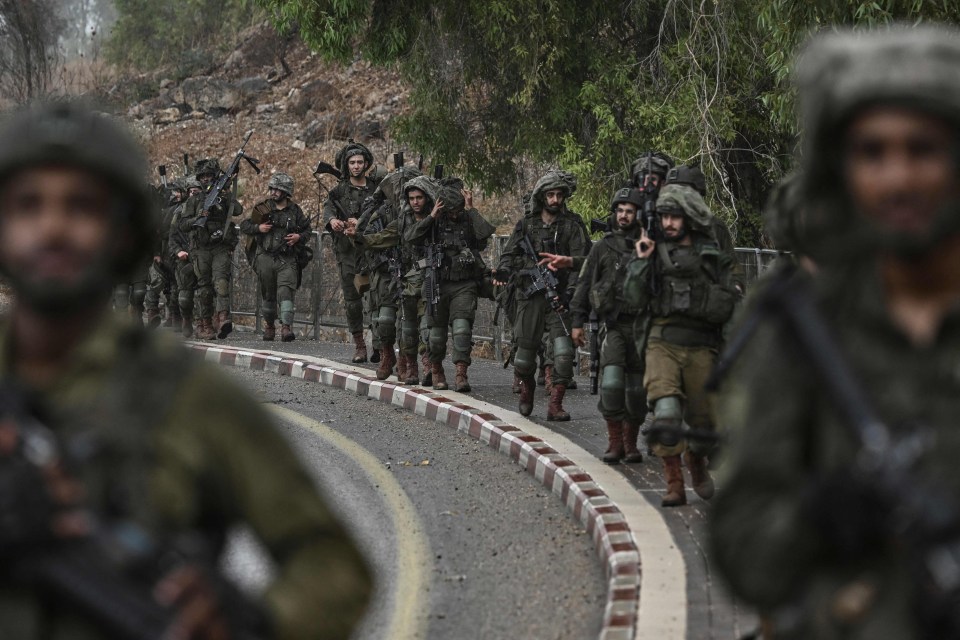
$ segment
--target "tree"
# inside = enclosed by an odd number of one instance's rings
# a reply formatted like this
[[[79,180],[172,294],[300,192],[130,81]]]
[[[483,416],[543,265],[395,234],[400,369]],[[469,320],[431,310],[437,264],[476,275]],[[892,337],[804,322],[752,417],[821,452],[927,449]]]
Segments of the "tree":
[[[23,103],[44,95],[51,83],[53,72],[60,58],[58,40],[64,24],[56,17],[56,4],[54,0],[0,0],[0,93],[17,103]]]

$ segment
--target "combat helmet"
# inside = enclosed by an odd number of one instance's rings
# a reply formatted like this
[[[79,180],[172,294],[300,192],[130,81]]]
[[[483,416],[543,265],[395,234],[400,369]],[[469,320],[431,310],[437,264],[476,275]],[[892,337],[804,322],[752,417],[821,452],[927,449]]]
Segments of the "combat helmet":
[[[294,179],[286,173],[279,172],[272,175],[268,183],[268,189],[276,189],[284,193],[289,197],[292,197],[294,193]]]
[[[215,177],[219,175],[221,171],[219,161],[215,158],[199,159],[195,165],[195,176],[198,178],[203,175],[212,175]]]
[[[693,188],[704,197],[706,196],[706,179],[704,174],[700,168],[695,166],[682,165],[678,165],[669,169],[666,175],[666,184],[684,184]]]
[[[642,198],[636,190],[631,188],[622,188],[617,191],[611,200],[610,207],[611,212],[615,212],[617,205],[623,203],[627,203],[635,205],[637,207],[638,213],[642,208],[644,203]]]
[[[361,155],[365,161],[365,165],[364,172],[372,166],[374,158],[371,152],[366,146],[349,138],[347,145],[339,150],[335,157],[335,164],[345,180],[350,177],[348,162],[350,158],[357,155]]]
[[[422,175],[413,178],[407,181],[402,188],[402,192],[404,197],[404,204],[406,204],[406,199],[410,191],[415,190],[421,190],[427,197],[427,206],[431,208],[436,201],[440,186],[436,181],[427,176]]]
[[[661,189],[656,203],[658,212],[672,212],[682,214],[689,223],[691,230],[711,234],[714,216],[700,194],[693,188],[687,185],[675,183],[666,185]]]
[[[544,196],[546,192],[558,189],[564,192],[565,198],[569,199],[576,191],[578,182],[574,174],[562,170],[556,169],[546,172],[536,183],[532,191],[531,200],[532,204],[530,210],[530,214],[539,214],[545,204]]]
[[[652,173],[657,174],[663,181],[674,164],[673,160],[667,155],[661,152],[653,152],[648,154],[643,154],[632,163],[631,172],[632,184],[636,187],[643,187],[643,176],[648,173]]]
[[[42,165],[66,165],[89,171],[101,177],[123,194],[125,206],[117,207],[117,223],[129,227],[132,238],[130,249],[111,266],[115,276],[126,276],[145,258],[155,237],[156,202],[146,181],[147,163],[142,149],[126,130],[108,117],[77,101],[59,101],[22,109],[7,118],[0,129],[0,184],[21,170]]]

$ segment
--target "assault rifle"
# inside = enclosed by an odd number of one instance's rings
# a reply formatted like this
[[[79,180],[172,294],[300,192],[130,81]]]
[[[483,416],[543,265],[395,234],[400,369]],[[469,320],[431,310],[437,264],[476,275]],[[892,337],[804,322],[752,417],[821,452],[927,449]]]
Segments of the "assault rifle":
[[[917,424],[898,433],[880,417],[841,350],[831,327],[823,317],[810,290],[809,277],[794,266],[787,266],[770,281],[757,301],[754,314],[764,321],[774,319],[788,332],[813,370],[812,380],[817,380],[858,448],[849,471],[857,485],[870,488],[874,508],[879,510],[888,539],[907,555],[914,590],[912,603],[922,638],[960,638],[960,514],[953,499],[938,487],[921,478],[917,468],[924,455],[937,444],[929,428]],[[747,321],[746,333],[733,341],[721,361],[727,369],[762,322]],[[799,605],[781,611],[780,624],[805,617]]]
[[[611,228],[610,223],[600,219],[591,218],[590,223],[590,230],[591,234],[597,233],[601,233],[605,234],[610,232]]]
[[[201,214],[193,224],[194,227],[206,227],[209,212],[220,199],[221,194],[231,181],[238,174],[241,160],[246,160],[256,173],[260,175],[259,160],[244,154],[244,148],[255,130],[251,129],[246,135],[238,151],[226,171],[222,172],[208,192],[203,204]],[[227,223],[231,217],[228,213],[227,218]]]
[[[641,224],[645,230],[647,237],[658,243],[662,238],[661,226],[659,217],[656,210],[656,203],[659,192],[660,186],[649,179],[652,173],[652,152],[648,151],[646,167],[641,175],[640,183],[637,187],[643,197],[643,205],[640,215]]]
[[[444,254],[442,243],[430,243],[425,246],[425,257],[420,262],[420,266],[425,270],[424,277],[423,293],[426,306],[426,315],[432,318],[440,301],[440,271]]]
[[[5,506],[0,534],[3,545],[0,557],[4,581],[37,590],[52,601],[63,603],[93,623],[108,637],[126,640],[159,640],[168,637],[178,613],[175,609],[159,604],[153,596],[153,588],[157,581],[179,565],[196,564],[203,550],[192,535],[169,541],[158,540],[131,520],[102,520],[88,513],[92,532],[79,538],[57,539],[49,535],[49,517],[55,507],[45,502],[48,498],[45,476],[65,464],[55,434],[25,402],[23,394],[7,385],[0,389],[0,418],[15,425],[19,445],[13,453],[0,457],[0,500]],[[211,568],[206,574],[217,594],[218,601],[231,626],[231,637],[249,640],[265,637],[266,618],[229,583]]]
[[[523,235],[520,242],[526,256],[533,261],[534,266],[530,268],[521,270],[518,274],[530,276],[532,283],[523,294],[528,298],[542,291],[545,295],[552,309],[557,315],[566,336],[571,335],[563,320],[563,314],[566,309],[559,292],[559,282],[555,274],[547,266],[538,264],[540,259],[527,235]]]
[[[599,363],[600,359],[599,354],[599,318],[596,310],[591,310],[589,317],[587,326],[590,332],[590,341],[589,345],[590,351],[589,374],[591,386],[591,395],[597,395],[599,382]]]

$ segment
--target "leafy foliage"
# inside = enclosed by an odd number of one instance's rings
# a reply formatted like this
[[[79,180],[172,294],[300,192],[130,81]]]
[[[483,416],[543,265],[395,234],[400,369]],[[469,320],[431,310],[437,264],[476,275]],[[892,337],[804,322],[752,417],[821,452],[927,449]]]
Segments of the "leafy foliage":
[[[957,20],[960,5],[934,0],[878,0],[874,2],[807,2],[800,0],[614,0],[606,3],[569,0],[330,0],[258,0],[283,28],[298,26],[304,41],[328,58],[349,62],[357,54],[382,65],[396,65],[412,85],[412,110],[393,125],[395,135],[494,192],[532,183],[536,176],[525,174],[541,163],[561,163],[581,177],[576,206],[587,216],[603,213],[611,193],[626,180],[629,163],[648,149],[667,152],[679,161],[701,165],[707,176],[713,208],[730,222],[739,243],[761,242],[758,214],[770,187],[789,168],[795,145],[794,101],[787,83],[793,51],[811,31],[832,24],[875,25],[897,20]]]

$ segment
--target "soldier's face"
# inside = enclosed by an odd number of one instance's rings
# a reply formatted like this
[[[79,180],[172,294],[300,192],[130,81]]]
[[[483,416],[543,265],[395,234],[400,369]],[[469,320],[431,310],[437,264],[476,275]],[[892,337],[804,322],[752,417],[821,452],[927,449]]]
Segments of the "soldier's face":
[[[271,199],[277,202],[279,202],[286,198],[285,192],[275,188],[271,188],[268,193]]]
[[[637,216],[637,209],[635,205],[627,203],[620,203],[616,205],[615,218],[618,226],[622,228],[628,228],[636,222]]]
[[[407,197],[409,205],[414,212],[418,214],[422,212],[426,203],[426,196],[424,192],[416,189],[411,189],[408,193]]]
[[[201,193],[203,189],[195,187],[191,187],[188,192],[189,196],[194,196]]]
[[[846,132],[844,162],[846,185],[853,205],[859,214],[871,220],[887,232],[902,233],[921,233],[928,230],[940,210],[960,195],[955,157],[957,132],[945,122],[933,116],[900,107],[876,107],[864,111],[853,119]]]
[[[197,176],[198,182],[205,187],[209,185],[213,182],[214,176],[213,174],[202,174]]]
[[[683,235],[685,224],[684,215],[671,212],[665,212],[660,215],[662,229],[665,237],[669,239],[679,238]]]
[[[546,209],[552,213],[559,212],[565,200],[565,192],[561,189],[554,189],[545,192],[544,197],[545,205]]]
[[[15,276],[15,288],[27,286],[35,290],[45,289],[68,291],[89,282],[92,273],[99,270],[116,249],[111,247],[121,243],[112,231],[112,194],[107,184],[94,175],[82,170],[68,167],[42,167],[22,171],[8,181],[0,191],[0,263]]]
[[[366,165],[366,161],[362,155],[358,155],[348,158],[348,167],[351,177],[359,177],[363,172]]]

